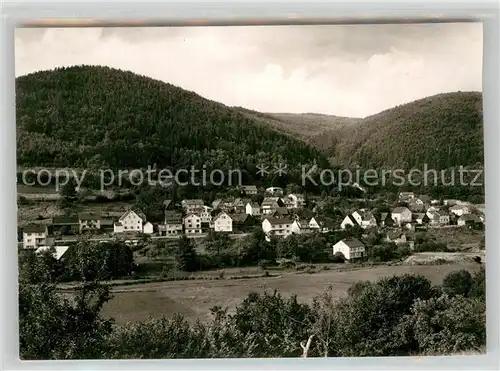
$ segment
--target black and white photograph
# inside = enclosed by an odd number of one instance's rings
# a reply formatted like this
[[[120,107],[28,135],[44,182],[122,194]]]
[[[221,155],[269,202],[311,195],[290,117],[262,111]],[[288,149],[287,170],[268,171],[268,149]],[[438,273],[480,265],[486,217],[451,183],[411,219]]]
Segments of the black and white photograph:
[[[478,355],[486,353],[485,206],[483,111],[483,26],[481,22],[402,23],[374,24],[145,27],[20,27],[15,30],[15,65],[19,351],[20,360],[278,358],[358,357]]]

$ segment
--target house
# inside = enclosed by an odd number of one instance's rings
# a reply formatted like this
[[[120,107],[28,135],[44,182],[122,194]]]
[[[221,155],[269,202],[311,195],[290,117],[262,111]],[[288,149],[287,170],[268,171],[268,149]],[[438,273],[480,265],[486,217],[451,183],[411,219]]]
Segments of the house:
[[[261,205],[262,214],[264,215],[268,215],[272,214],[276,211],[278,207],[284,207],[284,203],[282,201],[279,197],[265,197]]]
[[[232,214],[228,214],[232,220],[232,224],[233,232],[237,230],[243,232],[247,231],[247,230],[255,225],[255,220],[251,215],[244,213],[236,213]]]
[[[186,235],[202,234],[201,223],[201,218],[197,215],[193,213],[191,213],[186,216],[183,221],[185,231]]]
[[[241,186],[240,187],[240,191],[245,195],[256,195],[258,192],[258,190],[256,186],[254,185],[243,185]]]
[[[257,202],[247,202],[245,210],[246,214],[254,216],[260,216],[261,214],[261,209]]]
[[[445,199],[444,201],[443,199],[443,204],[447,206],[453,206],[459,203],[460,203],[460,201],[455,199]]]
[[[385,239],[388,242],[393,242],[398,245],[401,244],[405,243],[407,242],[407,238],[406,234],[400,231],[391,231],[393,232],[388,232]]]
[[[458,216],[467,215],[465,214],[470,214],[470,210],[468,206],[462,205],[455,205],[451,207],[450,207],[449,211],[454,214]]]
[[[400,192],[398,196],[399,201],[404,202],[408,202],[413,199],[415,198],[415,196],[413,192]]]
[[[223,200],[221,199],[217,199],[212,202],[212,206],[213,210],[220,209],[221,209],[221,207]]]
[[[358,224],[355,218],[350,214],[351,215],[347,215],[341,223],[341,226],[340,224],[341,229],[345,230],[348,226],[353,227],[357,225],[359,225]]]
[[[201,212],[203,210],[204,202],[203,200],[199,199],[183,199],[181,203],[182,208],[185,210],[186,214],[197,213]]]
[[[222,211],[214,218],[213,223],[215,232],[232,232],[232,219],[226,212]]]
[[[178,235],[182,233],[183,227],[182,213],[178,211],[170,210],[165,210],[165,224],[158,225],[159,232],[161,236],[170,235]]]
[[[31,225],[33,226],[28,226],[23,229],[23,248],[37,248],[43,246],[47,244],[48,230],[46,225]]]
[[[393,221],[391,217],[391,214],[387,212],[383,212],[379,214],[378,215],[378,225],[382,227],[387,226],[391,226],[393,225]],[[376,218],[377,220],[377,217]]]
[[[412,221],[412,213],[408,208],[404,207],[397,207],[391,211],[391,218],[392,218],[395,224],[400,225],[404,223],[408,223]]]
[[[154,232],[154,228],[152,223],[148,222],[146,222],[143,227],[143,233],[148,234],[153,234]]]
[[[377,222],[375,217],[374,216],[371,212],[364,209],[361,209],[354,211],[351,215],[357,223],[359,225],[364,229],[377,226]]]
[[[236,213],[245,213],[246,211],[246,204],[251,201],[248,199],[236,198],[238,199],[235,199],[232,205],[232,210]]]
[[[482,222],[478,216],[474,214],[465,214],[461,216],[460,217],[457,222],[458,226],[474,226],[482,223]]]
[[[280,219],[274,218],[265,218],[262,223],[262,229],[268,238],[272,236],[285,238],[289,236],[292,232],[292,225],[294,221],[290,219],[286,219],[284,218]]]
[[[80,213],[79,215],[78,213],[79,227],[79,231],[81,232],[93,230],[97,230],[101,229],[101,223],[102,217],[99,215],[92,213]]]
[[[279,187],[268,187],[270,188],[266,188],[265,192],[269,194],[274,196],[275,195],[282,196],[283,194],[283,188]]]
[[[54,247],[55,252],[54,250],[53,256],[57,261],[61,260],[64,255],[68,250],[70,246],[41,246],[36,249],[36,253],[39,254],[49,250]]]
[[[208,224],[210,227],[212,224],[212,219],[213,221],[212,214],[211,214],[213,210],[211,207],[207,206],[203,206],[199,215],[200,215],[201,223],[204,224]]]
[[[294,207],[294,203],[292,199],[287,196],[282,199],[285,208],[289,209],[293,209]]]
[[[429,218],[426,213],[413,213],[412,216],[412,221],[416,223],[417,225],[421,225],[425,224],[429,222]]]
[[[114,219],[108,218],[102,218],[100,221],[100,228],[102,232],[113,232],[114,230],[114,223],[115,223]]]
[[[277,207],[273,214],[271,214],[272,216],[277,218],[286,217],[290,215],[290,210],[285,207]]]
[[[359,240],[355,238],[346,238],[336,243],[333,247],[333,254],[336,254],[338,252],[342,253],[345,259],[348,260],[363,258],[365,254],[365,245]]]
[[[416,201],[418,202],[416,203],[421,203],[423,205],[430,205],[432,201],[430,196],[426,195],[419,195]]]
[[[314,230],[310,227],[309,222],[310,221],[297,219],[292,223],[291,229],[293,234],[308,234],[314,232]]]
[[[305,199],[304,195],[300,194],[289,194],[287,198],[292,201],[292,208],[298,209],[299,208],[303,208],[305,205]]]
[[[423,202],[423,201],[418,198],[414,198],[408,202],[408,207],[411,211],[420,212],[425,210],[425,206],[426,206]]]
[[[433,211],[429,212],[429,210],[426,214],[429,218],[429,224],[433,226],[442,225],[446,225],[450,223],[450,218],[448,214],[436,211]]]
[[[67,216],[57,216],[52,218],[51,223],[51,233],[58,233],[62,235],[76,233],[79,229],[79,222],[78,217],[74,216],[75,217]]]
[[[142,213],[131,210],[129,210],[124,213],[114,225],[114,233],[143,232],[143,225],[145,221],[145,217]]]
[[[309,227],[313,230],[318,231],[321,233],[327,233],[334,229],[333,227],[333,223],[330,221],[324,218],[319,217],[315,216],[317,217],[312,217],[309,221]]]

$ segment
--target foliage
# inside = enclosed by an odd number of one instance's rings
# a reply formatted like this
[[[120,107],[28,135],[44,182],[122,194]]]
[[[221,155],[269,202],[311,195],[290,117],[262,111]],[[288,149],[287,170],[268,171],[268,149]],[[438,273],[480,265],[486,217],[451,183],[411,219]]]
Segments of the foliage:
[[[199,267],[199,258],[193,245],[193,241],[184,235],[180,238],[179,242],[174,251],[175,260],[177,269],[182,271],[191,272],[197,270]]]
[[[444,292],[450,296],[454,296],[458,295],[467,296],[471,290],[473,283],[473,279],[471,274],[466,270],[458,270],[460,271],[451,272],[444,278],[442,287]]]

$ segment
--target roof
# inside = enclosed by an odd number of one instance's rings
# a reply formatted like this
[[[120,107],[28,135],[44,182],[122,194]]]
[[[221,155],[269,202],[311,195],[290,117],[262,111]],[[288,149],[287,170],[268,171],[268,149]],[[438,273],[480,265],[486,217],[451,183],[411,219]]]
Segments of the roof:
[[[46,230],[46,226],[44,225],[30,225],[32,226],[27,226],[24,228],[23,229],[23,233],[44,233]]]
[[[461,210],[465,208],[465,206],[463,205],[457,205],[459,204],[455,205],[451,207],[450,206],[450,210]]]
[[[186,219],[193,216],[197,218],[200,218],[200,216],[194,213],[190,213],[186,215],[184,219]]]
[[[67,216],[57,216],[52,218],[52,224],[78,224],[78,217],[74,216],[73,217]]]
[[[249,215],[245,213],[232,213],[234,214],[229,214],[229,215],[233,221],[234,222],[239,223],[243,223],[248,219]]]
[[[287,215],[289,214],[289,210],[285,207],[278,207],[277,206],[275,214],[276,213],[283,215]]]
[[[412,215],[412,219],[415,220],[417,220],[425,217],[426,214],[424,213],[413,213]]]
[[[366,246],[361,242],[361,241],[356,238],[352,238],[352,237],[350,238],[346,238],[340,241],[347,245],[349,248],[364,247]]]
[[[385,221],[387,218],[389,214],[390,213],[384,212],[380,214],[380,217],[382,221]]]
[[[172,204],[172,200],[164,200],[163,203],[164,207],[167,208]]]
[[[399,197],[407,197],[414,196],[414,193],[412,192],[400,192],[399,195]]]
[[[122,224],[121,222],[117,222],[113,224],[118,227],[123,225]]]
[[[292,224],[294,221],[290,219],[284,218],[266,218],[263,220],[268,220],[269,223],[273,225],[280,224]]]
[[[253,208],[260,208],[260,207],[257,202],[249,202],[250,206]]]
[[[140,212],[132,210],[128,210],[118,219],[120,220],[124,220],[129,214],[133,212],[134,213],[140,218],[144,220],[146,219],[143,216],[142,212]]]
[[[216,217],[215,215],[214,221],[216,221],[220,216],[225,215],[232,219],[226,212],[222,211],[218,213]]]
[[[267,197],[263,199],[262,204],[263,205],[273,205],[278,203],[279,197]]]
[[[55,259],[59,260],[67,251],[69,248],[69,246],[54,246],[55,251],[54,255],[53,255]],[[43,251],[47,251],[51,249],[51,246],[41,246],[35,251],[38,253],[42,253]]]
[[[350,219],[349,220],[354,224],[357,224],[357,222],[355,218],[350,214],[345,217]],[[315,219],[316,221],[316,218]],[[345,221],[345,218],[344,219]]]
[[[427,195],[419,195],[418,197],[421,201],[425,202],[429,202],[431,201],[431,197]]]
[[[108,219],[101,219],[100,223],[102,224],[100,225],[113,225],[114,221],[112,219],[106,218]]]
[[[409,209],[405,207],[397,207],[391,211],[393,212],[391,213],[395,214],[402,213],[406,211],[409,211]]]

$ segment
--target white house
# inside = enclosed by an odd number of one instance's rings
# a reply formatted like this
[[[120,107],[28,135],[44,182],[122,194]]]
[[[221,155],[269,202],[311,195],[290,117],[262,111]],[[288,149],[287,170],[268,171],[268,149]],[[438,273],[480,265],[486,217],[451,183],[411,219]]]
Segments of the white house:
[[[138,213],[132,210],[127,210],[119,219],[119,221],[114,223],[114,233],[135,232],[143,232],[143,224],[145,220],[143,219],[144,217]]]
[[[351,215],[357,223],[359,225],[364,229],[371,227],[375,227],[377,226],[377,222],[375,217],[374,216],[371,212],[364,209],[360,209],[353,212]]]
[[[332,230],[333,229],[333,225],[326,220],[320,217],[315,216],[317,217],[312,217],[309,222],[309,227],[313,230],[319,231],[321,233],[326,233]]]
[[[288,197],[291,200],[292,204],[292,208],[298,209],[299,208],[303,208],[305,205],[305,199],[304,195],[300,194],[289,194]]]
[[[201,223],[205,223],[211,225],[212,223],[212,216],[211,212],[214,210],[211,207],[207,206],[203,206],[201,210],[202,210],[200,214]]]
[[[183,228],[183,224],[182,213],[178,211],[170,210],[165,210],[165,224],[159,225],[158,228],[161,235],[178,235],[182,233]]]
[[[341,226],[340,224],[341,229],[345,230],[348,226],[353,227],[357,225],[359,225],[358,224],[354,217],[350,214],[348,215],[347,215],[341,223]]]
[[[311,233],[314,231],[313,230],[310,226],[308,221],[304,220],[298,220],[298,219],[293,222],[291,227],[292,233],[297,234],[306,234]]]
[[[426,214],[428,217],[430,221],[430,225],[436,226],[437,225],[445,225],[449,224],[450,220],[450,218],[448,214],[435,211],[431,211],[430,213],[429,210]]]
[[[474,214],[465,214],[461,216],[460,217],[457,222],[458,226],[464,226],[472,224],[478,224],[483,222],[481,220],[478,216]]]
[[[35,225],[31,226],[28,226],[23,229],[23,248],[37,248],[43,246],[47,244],[48,231],[47,226],[43,225]]]
[[[404,207],[397,207],[391,211],[391,217],[396,224],[400,225],[406,223],[410,223],[412,220],[412,213],[408,208]]]
[[[283,203],[285,208],[289,209],[289,210],[294,208],[294,203],[292,199],[288,196],[285,197],[281,199]]]
[[[467,215],[465,214],[470,214],[470,211],[468,206],[462,205],[455,205],[451,207],[450,207],[449,211],[454,214],[458,216]]]
[[[258,190],[256,186],[254,185],[242,185],[241,187],[240,185],[240,190],[243,194],[248,195],[256,195],[258,192]]]
[[[283,188],[279,187],[268,187],[270,188],[266,188],[265,192],[272,195],[279,195],[279,196],[283,195]]]
[[[81,232],[89,230],[97,230],[101,229],[101,223],[102,217],[99,215],[91,213],[80,213],[79,215],[78,213],[79,228],[80,232]]]
[[[333,247],[333,254],[340,252],[342,253],[346,260],[349,260],[361,258],[365,255],[365,246],[362,242],[355,238],[346,238],[336,243]]]
[[[186,235],[202,234],[201,223],[201,219],[198,215],[194,214],[188,214],[184,219],[184,227]]]
[[[247,203],[245,208],[246,214],[254,216],[260,216],[261,214],[261,210],[259,205],[255,202],[251,202]]]
[[[292,232],[292,225],[294,221],[290,219],[280,218],[279,219],[275,218],[265,218],[262,223],[262,229],[268,238],[269,237],[273,236],[287,238]]]
[[[232,219],[228,214],[224,212],[220,212],[214,219],[213,223],[215,232],[232,232]]]
[[[200,199],[186,199],[181,201],[181,205],[184,210],[185,210],[186,214],[196,213],[200,213],[203,209],[204,203],[204,201]]]
[[[148,234],[153,234],[154,232],[154,228],[152,223],[148,222],[146,222],[143,227],[143,233]]]
[[[265,215],[269,215],[275,213],[278,208],[283,206],[283,204],[280,198],[278,197],[267,197],[266,199],[265,197],[261,205],[262,214]]]

